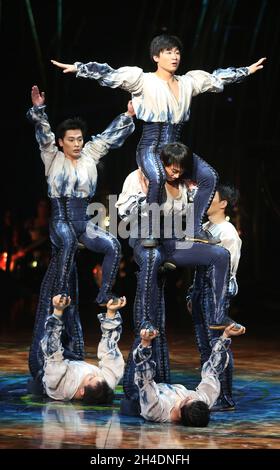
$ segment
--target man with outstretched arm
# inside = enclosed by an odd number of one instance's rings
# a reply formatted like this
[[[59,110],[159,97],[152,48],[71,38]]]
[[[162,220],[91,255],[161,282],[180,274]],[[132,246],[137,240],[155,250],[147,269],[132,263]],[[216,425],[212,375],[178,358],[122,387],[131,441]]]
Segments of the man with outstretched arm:
[[[202,379],[196,390],[188,390],[183,385],[177,384],[173,385],[167,384],[157,384],[153,381],[155,374],[155,364],[151,359],[152,348],[151,343],[158,333],[151,324],[145,323],[141,332],[141,342],[134,352],[134,360],[136,365],[135,374],[135,382],[139,389],[141,411],[141,415],[147,420],[157,422],[169,422],[176,423],[187,426],[202,427],[207,426],[209,421],[211,408],[219,395],[220,391],[220,385],[219,376],[223,371],[227,365],[228,359],[228,355],[227,351],[231,342],[230,336],[237,336],[245,333],[245,327],[233,323],[225,328],[224,332],[217,340],[213,346],[211,355],[207,362],[204,363],[201,374]]]
[[[97,354],[99,361],[98,366],[82,361],[65,359],[63,353],[64,352],[61,339],[64,323],[64,317],[68,313],[63,311],[69,306],[71,301],[70,297],[57,295],[53,299],[53,312],[48,318],[45,324],[45,333],[40,343],[40,349],[38,355],[42,354],[44,362],[42,378],[42,382],[46,395],[55,400],[82,400],[88,404],[111,403],[113,396],[113,391],[123,376],[124,366],[124,360],[121,352],[118,347],[118,343],[122,329],[122,319],[118,310],[126,305],[126,297],[121,297],[114,303],[112,298],[107,304],[107,311],[98,315],[101,326],[102,336],[98,346]]]

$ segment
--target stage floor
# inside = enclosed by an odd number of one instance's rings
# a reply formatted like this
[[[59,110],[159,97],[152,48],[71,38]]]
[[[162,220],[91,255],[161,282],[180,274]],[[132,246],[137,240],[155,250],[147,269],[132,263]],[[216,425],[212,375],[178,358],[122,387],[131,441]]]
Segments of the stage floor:
[[[274,341],[257,339],[249,335],[233,339],[233,347],[235,358],[234,396],[236,403],[236,411],[211,413],[210,425],[206,429],[188,428],[176,425],[147,423],[141,418],[123,416],[119,415],[119,405],[123,394],[122,386],[118,386],[113,406],[108,407],[100,406],[91,407],[76,403],[54,402],[33,397],[27,393],[26,384],[29,377],[27,363],[29,339],[17,333],[17,337],[2,338],[0,352],[0,401],[1,416],[0,449],[280,449],[280,363],[279,344]],[[179,333],[171,335],[169,342],[173,383],[181,383],[190,388],[194,388],[199,382],[199,362],[193,336],[185,337]],[[96,351],[97,337],[86,340],[86,347],[88,352],[87,361],[96,363]],[[130,335],[122,337],[120,346],[126,358],[131,342]]]

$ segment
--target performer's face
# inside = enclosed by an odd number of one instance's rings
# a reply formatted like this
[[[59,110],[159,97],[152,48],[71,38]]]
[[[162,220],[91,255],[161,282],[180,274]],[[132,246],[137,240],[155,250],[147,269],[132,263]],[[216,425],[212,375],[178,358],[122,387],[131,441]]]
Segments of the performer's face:
[[[224,212],[225,208],[227,205],[227,201],[223,200],[220,199],[220,196],[218,191],[216,191],[215,195],[209,208],[207,212],[207,215],[210,216],[217,214],[221,212]]]
[[[75,129],[73,130],[67,130],[64,135],[63,139],[59,139],[59,144],[62,148],[65,155],[67,157],[71,159],[78,159],[80,156],[81,151],[83,147],[83,138],[82,131],[79,129]]]
[[[160,68],[170,73],[175,73],[178,68],[180,63],[181,55],[179,49],[176,47],[169,49],[164,49],[164,50],[160,52],[159,56],[155,56],[153,57],[158,66],[158,70]]]
[[[188,405],[194,401],[196,401],[190,396],[182,400],[179,399],[175,404],[174,408],[172,409],[171,416],[171,421],[175,422],[179,422],[181,419],[181,410],[183,406]]]
[[[85,386],[90,387],[94,390],[97,384],[105,380],[102,377],[96,376],[93,374],[87,374],[84,378],[77,391],[74,396],[75,399],[83,399],[85,391]]]
[[[177,180],[181,177],[184,172],[184,170],[179,166],[175,164],[173,164],[169,166],[165,166],[166,178],[168,182],[173,182]]]

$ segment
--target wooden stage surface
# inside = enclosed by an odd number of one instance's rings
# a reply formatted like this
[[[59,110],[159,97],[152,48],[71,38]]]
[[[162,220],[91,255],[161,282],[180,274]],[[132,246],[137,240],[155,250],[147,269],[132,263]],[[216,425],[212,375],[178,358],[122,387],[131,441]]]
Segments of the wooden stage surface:
[[[26,384],[29,377],[27,364],[29,336],[18,334],[1,336],[0,359],[0,405],[1,409],[0,448],[5,449],[198,449],[280,449],[280,365],[279,342],[273,340],[256,338],[249,335],[233,339],[233,349],[235,357],[234,396],[236,403],[236,411],[211,413],[211,421],[207,428],[188,428],[177,425],[146,423],[142,418],[119,415],[119,405],[123,393],[121,384],[117,389],[113,406],[86,406],[81,404],[56,402],[31,396],[27,393]],[[185,336],[181,333],[173,334],[169,339],[170,354],[173,383],[181,383],[190,388],[194,388],[199,382],[199,360],[193,335]],[[96,363],[96,351],[97,337],[86,338],[87,361]],[[126,359],[131,341],[131,335],[124,335],[119,343]]]

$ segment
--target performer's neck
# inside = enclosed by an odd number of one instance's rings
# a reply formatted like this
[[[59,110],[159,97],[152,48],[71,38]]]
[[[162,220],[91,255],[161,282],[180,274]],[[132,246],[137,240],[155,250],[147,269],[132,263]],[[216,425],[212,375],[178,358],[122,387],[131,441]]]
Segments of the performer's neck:
[[[208,217],[209,221],[214,224],[218,224],[222,223],[226,221],[226,217],[224,213],[220,214],[220,213],[216,214],[213,214],[209,216]]]
[[[158,68],[156,72],[155,73],[159,78],[167,82],[175,80],[174,79],[174,73],[168,71],[162,68]]]

